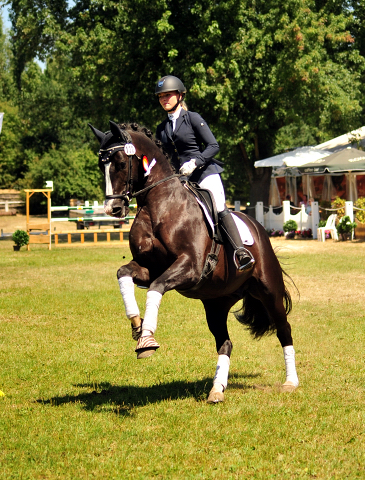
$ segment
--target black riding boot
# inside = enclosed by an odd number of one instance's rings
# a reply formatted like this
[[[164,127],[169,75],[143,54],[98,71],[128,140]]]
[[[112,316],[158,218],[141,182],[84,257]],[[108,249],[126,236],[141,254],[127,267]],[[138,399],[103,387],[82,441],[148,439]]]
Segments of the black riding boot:
[[[226,207],[226,209],[218,214],[219,221],[221,226],[225,233],[227,238],[232,246],[234,250],[234,261],[236,266],[239,271],[252,269],[255,261],[250,251],[243,246],[241,238],[238,229],[230,211]]]

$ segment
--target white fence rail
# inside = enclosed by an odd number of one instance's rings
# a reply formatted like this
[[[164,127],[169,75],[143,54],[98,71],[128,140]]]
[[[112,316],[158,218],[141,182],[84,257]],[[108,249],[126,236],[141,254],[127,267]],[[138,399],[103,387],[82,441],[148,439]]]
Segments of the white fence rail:
[[[12,204],[19,206],[22,206],[26,203],[23,201],[12,201],[7,200],[3,201],[0,201],[0,205],[5,205],[5,212],[9,212],[9,205],[13,205]]]
[[[256,203],[255,212],[256,220],[268,230],[274,229],[275,230],[282,230],[285,222],[289,220],[294,220],[297,224],[299,230],[307,230],[311,228],[314,240],[317,238],[317,231],[319,220],[319,209],[318,202],[313,202],[310,216],[305,211],[305,207],[303,204],[297,214],[291,214],[291,209],[296,208],[291,206],[289,201],[284,201],[283,204],[281,213],[277,214],[273,212],[273,207],[269,205],[269,209],[266,213],[262,202]],[[276,210],[279,207],[275,207]]]

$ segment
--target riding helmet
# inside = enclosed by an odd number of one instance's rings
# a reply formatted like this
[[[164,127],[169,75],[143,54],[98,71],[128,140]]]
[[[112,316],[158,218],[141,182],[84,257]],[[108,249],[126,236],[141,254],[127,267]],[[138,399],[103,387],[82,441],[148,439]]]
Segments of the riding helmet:
[[[155,95],[162,93],[174,91],[178,91],[181,95],[186,93],[186,89],[184,85],[180,79],[176,77],[171,75],[168,75],[163,77],[157,82],[155,90]]]

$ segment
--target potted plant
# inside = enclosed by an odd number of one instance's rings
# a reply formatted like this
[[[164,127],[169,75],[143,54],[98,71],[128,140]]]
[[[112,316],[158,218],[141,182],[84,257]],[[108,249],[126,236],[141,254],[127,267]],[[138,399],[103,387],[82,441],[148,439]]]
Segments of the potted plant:
[[[285,233],[285,236],[287,239],[296,237],[295,236],[295,232],[298,230],[298,226],[297,223],[293,220],[287,220],[283,226],[283,229]]]
[[[347,240],[350,236],[351,235],[354,228],[356,228],[356,224],[355,222],[351,222],[351,220],[349,216],[343,216],[340,220],[336,227],[338,234],[341,236],[342,240]]]
[[[15,244],[12,248],[16,251],[19,251],[21,247],[27,245],[29,241],[29,236],[27,232],[23,230],[17,230],[13,233],[12,237],[12,241],[13,240]]]

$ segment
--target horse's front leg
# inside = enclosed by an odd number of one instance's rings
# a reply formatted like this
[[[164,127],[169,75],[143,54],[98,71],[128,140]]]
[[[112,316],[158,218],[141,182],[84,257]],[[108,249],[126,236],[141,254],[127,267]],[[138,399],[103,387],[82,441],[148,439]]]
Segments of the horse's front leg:
[[[196,263],[189,257],[184,255],[178,258],[162,275],[152,282],[147,293],[146,308],[144,318],[142,325],[142,332],[137,344],[136,350],[138,359],[147,357],[153,354],[159,346],[154,338],[154,334],[157,328],[158,312],[162,297],[166,292],[177,288],[186,289],[190,288],[198,282],[200,275],[196,267]]]
[[[150,281],[149,272],[146,268],[142,267],[135,261],[131,261],[130,263],[121,267],[117,273],[118,282],[125,307],[127,317],[131,321],[132,333],[132,338],[137,341],[140,337],[142,332],[142,320],[140,316],[140,312],[137,304],[134,292],[134,284],[144,286],[148,286]]]

